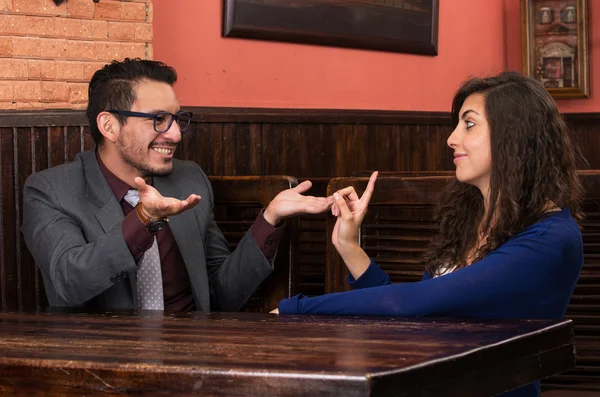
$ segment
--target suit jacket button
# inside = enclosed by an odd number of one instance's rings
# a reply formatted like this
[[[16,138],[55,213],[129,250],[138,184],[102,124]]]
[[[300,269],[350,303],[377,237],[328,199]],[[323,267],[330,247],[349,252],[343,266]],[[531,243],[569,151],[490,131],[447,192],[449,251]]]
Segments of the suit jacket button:
[[[144,248],[140,245],[136,245],[138,246],[136,247],[139,253],[140,252],[144,252]]]
[[[273,243],[273,241],[271,240],[266,240],[266,244],[267,246],[271,246]]]
[[[113,276],[112,277],[111,275],[110,280],[112,283],[116,283],[117,279],[117,277]]]
[[[120,274],[120,276],[124,278],[128,276],[128,271],[122,271]]]

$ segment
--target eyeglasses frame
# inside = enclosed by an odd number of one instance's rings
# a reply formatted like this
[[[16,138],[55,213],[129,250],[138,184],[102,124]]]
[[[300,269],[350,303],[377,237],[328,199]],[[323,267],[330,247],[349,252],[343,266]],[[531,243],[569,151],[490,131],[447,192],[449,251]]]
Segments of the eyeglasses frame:
[[[182,132],[186,131],[190,124],[193,116],[193,112],[184,112],[180,111],[175,114],[168,112],[163,111],[155,113],[149,113],[137,112],[121,110],[109,109],[111,110],[106,110],[107,112],[120,115],[126,117],[138,117],[150,119],[153,119],[153,123],[155,132],[160,133],[165,133],[172,127],[173,121],[177,121],[181,133]],[[160,132],[157,128],[157,118],[162,115],[170,115],[171,117],[170,121],[166,129]],[[186,127],[182,129],[179,124],[179,117],[183,115],[189,116],[189,121]]]

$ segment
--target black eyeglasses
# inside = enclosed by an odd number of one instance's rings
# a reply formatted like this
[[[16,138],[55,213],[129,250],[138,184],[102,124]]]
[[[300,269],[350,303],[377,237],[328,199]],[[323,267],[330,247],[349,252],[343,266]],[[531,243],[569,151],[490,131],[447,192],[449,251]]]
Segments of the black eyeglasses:
[[[173,114],[168,112],[148,113],[136,112],[120,110],[106,110],[110,113],[115,113],[127,117],[139,117],[153,119],[155,132],[163,133],[169,130],[174,120],[177,122],[180,131],[183,132],[189,127],[193,114],[192,112],[180,112]]]

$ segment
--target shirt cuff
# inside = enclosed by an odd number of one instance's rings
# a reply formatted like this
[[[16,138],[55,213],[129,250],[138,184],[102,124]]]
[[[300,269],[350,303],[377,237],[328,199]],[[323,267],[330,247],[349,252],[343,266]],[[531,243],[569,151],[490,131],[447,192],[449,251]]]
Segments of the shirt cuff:
[[[279,243],[282,238],[286,228],[283,225],[276,227],[267,222],[264,216],[264,208],[258,215],[251,229],[252,236],[260,250],[261,250],[266,259],[270,261],[275,257]]]
[[[281,300],[278,305],[279,314],[299,314],[300,312],[298,308],[300,299],[304,298],[304,295],[299,294],[291,298]]]
[[[349,273],[347,278],[347,282],[352,289],[359,289],[392,284],[389,275],[382,270],[375,262],[371,257],[371,261],[368,268],[365,271],[357,280]]]
[[[154,240],[153,235],[149,232],[141,221],[136,212],[137,211],[131,211],[125,218],[122,223],[122,232],[126,243],[130,251],[136,262],[140,259],[143,255],[152,245]]]

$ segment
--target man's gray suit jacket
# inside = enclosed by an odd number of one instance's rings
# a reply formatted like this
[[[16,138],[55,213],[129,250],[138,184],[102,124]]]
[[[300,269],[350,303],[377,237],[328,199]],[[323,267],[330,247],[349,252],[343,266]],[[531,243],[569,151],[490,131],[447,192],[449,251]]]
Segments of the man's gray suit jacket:
[[[50,306],[136,309],[136,272],[138,267],[124,239],[122,231],[123,210],[99,167],[94,150],[78,154],[73,162],[32,174],[26,182],[24,189],[23,221],[22,230],[28,247],[41,270]],[[197,207],[169,218],[169,224],[186,266],[197,310],[207,311],[211,310],[234,311],[239,309],[264,279],[272,272],[273,266],[265,257],[248,231],[233,252],[229,252],[228,244],[213,218],[213,193],[207,177],[198,165],[192,162],[173,160],[173,172],[166,177],[153,177],[153,186],[164,196],[186,199],[192,192],[202,197]]]

